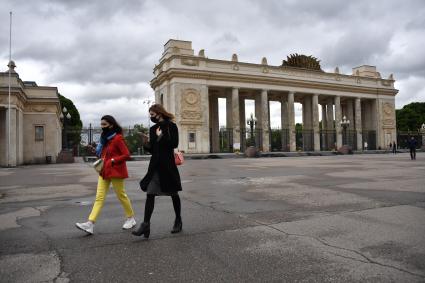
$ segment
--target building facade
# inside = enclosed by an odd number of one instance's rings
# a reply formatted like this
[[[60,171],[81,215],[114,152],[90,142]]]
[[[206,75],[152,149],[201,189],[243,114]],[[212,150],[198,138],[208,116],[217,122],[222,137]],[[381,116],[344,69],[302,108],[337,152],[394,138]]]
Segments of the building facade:
[[[0,72],[0,166],[15,166],[23,164],[29,164],[51,162],[55,163],[58,155],[61,150],[61,123],[59,117],[61,110],[57,87],[51,87],[39,86],[34,82],[25,82],[20,79],[18,73],[14,72],[15,65],[12,60],[8,65],[11,73],[11,105],[10,109],[8,108],[9,102],[8,96],[9,90],[9,70],[5,72]],[[9,143],[9,123],[10,125],[10,148],[8,147]],[[9,121],[9,110],[10,112],[10,124]]]
[[[278,150],[287,151],[303,150],[308,151],[333,150],[348,144],[355,150],[374,149],[383,148],[396,138],[395,105],[395,95],[399,92],[394,87],[394,79],[392,75],[384,80],[374,66],[362,66],[353,68],[353,75],[341,74],[337,68],[332,72],[287,66],[273,66],[268,64],[266,57],[258,64],[239,62],[235,53],[229,61],[206,58],[204,49],[195,56],[191,41],[169,40],[164,46],[164,51],[159,63],[154,69],[154,77],[150,84],[155,92],[155,101],[164,105],[175,117],[180,130],[180,150],[192,153],[204,153],[226,151],[244,150],[252,137],[255,144],[264,152],[275,150],[276,138],[270,127],[270,101],[278,101],[281,105],[281,123]],[[245,99],[255,100],[255,138],[247,127],[245,115]],[[226,99],[226,129],[219,128],[218,98]],[[297,102],[302,104],[302,132],[295,129],[295,110],[293,105]],[[322,119],[318,120],[320,111]]]

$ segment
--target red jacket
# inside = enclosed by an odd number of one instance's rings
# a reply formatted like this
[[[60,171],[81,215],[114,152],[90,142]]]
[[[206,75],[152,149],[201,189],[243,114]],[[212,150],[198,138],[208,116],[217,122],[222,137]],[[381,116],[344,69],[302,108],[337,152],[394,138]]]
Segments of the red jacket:
[[[121,134],[117,134],[106,144],[102,150],[101,156],[104,161],[103,169],[100,175],[101,175],[103,179],[120,178],[128,178],[128,172],[126,164],[126,160],[130,160],[130,154],[123,137]],[[114,159],[114,163],[112,165],[112,159]]]

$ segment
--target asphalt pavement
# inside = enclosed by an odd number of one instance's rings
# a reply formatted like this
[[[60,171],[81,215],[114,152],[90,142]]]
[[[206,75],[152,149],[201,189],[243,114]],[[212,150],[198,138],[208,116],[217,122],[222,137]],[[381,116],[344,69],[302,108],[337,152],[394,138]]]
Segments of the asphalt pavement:
[[[175,216],[170,197],[158,197],[151,225],[151,235],[148,240],[134,236],[121,228],[125,218],[123,209],[111,189],[92,236],[88,236],[76,229],[75,222],[86,221],[96,192],[97,173],[86,163],[39,165],[0,169],[0,282],[425,282],[425,153],[418,153],[416,161],[411,161],[407,153],[393,155],[389,154],[337,156],[234,159],[188,160],[180,169],[183,181],[182,204],[183,230],[181,234],[170,234]],[[145,195],[138,187],[138,182],[147,170],[147,161],[128,162],[130,177],[126,182],[127,192],[132,202],[138,223],[143,219]]]

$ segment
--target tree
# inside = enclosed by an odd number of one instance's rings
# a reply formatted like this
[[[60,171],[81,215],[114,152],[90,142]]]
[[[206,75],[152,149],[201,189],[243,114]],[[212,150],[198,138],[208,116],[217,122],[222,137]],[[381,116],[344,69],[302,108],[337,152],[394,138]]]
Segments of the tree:
[[[416,131],[421,128],[422,123],[425,123],[425,102],[414,102],[404,106],[402,109],[396,109],[396,116],[397,130],[402,131]]]
[[[82,122],[80,118],[80,115],[78,110],[74,104],[71,100],[59,94],[59,98],[61,105],[61,112],[64,107],[66,107],[67,111],[71,116],[71,120],[66,120],[66,137],[68,141],[70,147],[74,146],[79,144],[81,140],[81,136]],[[65,116],[64,119],[68,119]]]
[[[143,146],[142,141],[140,134],[140,133],[144,133],[147,134],[148,130],[144,125],[140,124],[136,124],[133,129],[125,138],[130,153],[136,153],[138,152],[138,148],[142,149]]]

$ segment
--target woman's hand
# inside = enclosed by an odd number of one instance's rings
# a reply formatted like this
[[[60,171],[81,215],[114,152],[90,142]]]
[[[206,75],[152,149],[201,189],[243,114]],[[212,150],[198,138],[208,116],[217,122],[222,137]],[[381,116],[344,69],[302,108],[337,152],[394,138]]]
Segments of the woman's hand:
[[[87,147],[87,151],[92,154],[95,154],[96,152],[96,148],[91,145],[88,145]]]
[[[162,131],[160,127],[159,126],[156,130],[156,135],[158,136],[162,135]]]
[[[143,145],[144,144],[148,144],[149,142],[149,136],[142,132],[137,133],[139,134],[142,140]]]

